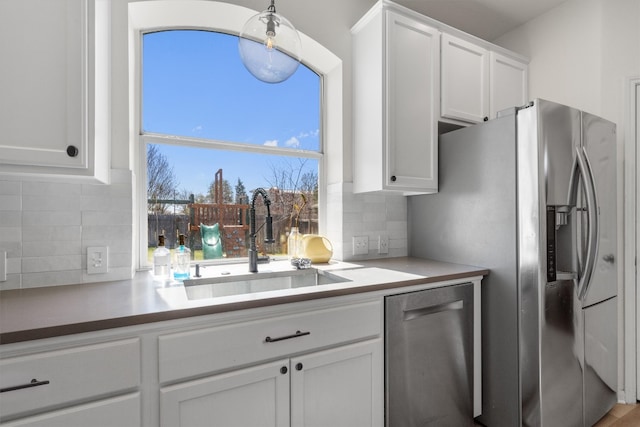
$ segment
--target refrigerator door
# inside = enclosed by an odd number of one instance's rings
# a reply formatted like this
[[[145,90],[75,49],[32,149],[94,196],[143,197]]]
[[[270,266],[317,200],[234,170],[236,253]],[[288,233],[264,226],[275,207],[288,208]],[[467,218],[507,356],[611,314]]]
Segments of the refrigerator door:
[[[576,238],[573,208],[567,204],[567,195],[572,185],[574,149],[580,145],[581,134],[580,110],[541,100],[535,100],[532,107],[518,112],[518,192],[520,315],[520,361],[523,426],[582,426],[583,413],[582,398],[583,381],[582,310],[576,291]]]
[[[594,256],[594,263],[590,282],[586,284],[583,301],[583,306],[589,306],[617,295],[617,234],[616,225],[617,221],[616,166],[616,125],[597,116],[582,112],[582,146],[595,184],[597,225],[599,237],[597,244],[597,250]],[[586,221],[585,210],[579,210],[581,221]],[[579,231],[589,227],[579,226]]]
[[[585,336],[584,398],[585,426],[592,426],[612,408],[617,403],[617,347],[618,343],[617,336],[617,298],[612,298],[583,309],[584,317]]]

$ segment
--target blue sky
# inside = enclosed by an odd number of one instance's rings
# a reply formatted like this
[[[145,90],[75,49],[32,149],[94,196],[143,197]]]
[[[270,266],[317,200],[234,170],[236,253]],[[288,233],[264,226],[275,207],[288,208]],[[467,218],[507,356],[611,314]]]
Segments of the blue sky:
[[[166,31],[144,35],[143,47],[143,130],[147,132],[173,134],[190,137],[207,138],[253,144],[316,150],[319,146],[320,78],[302,64],[291,78],[280,84],[270,84],[259,81],[248,72],[241,63],[237,45],[237,37],[224,34],[200,31]],[[273,166],[292,159],[272,158],[264,155],[227,153],[199,148],[186,149],[178,146],[161,145],[161,151],[172,164],[180,188],[196,193],[205,193],[217,170],[222,168],[224,176],[234,187],[239,177],[248,189],[268,185]]]

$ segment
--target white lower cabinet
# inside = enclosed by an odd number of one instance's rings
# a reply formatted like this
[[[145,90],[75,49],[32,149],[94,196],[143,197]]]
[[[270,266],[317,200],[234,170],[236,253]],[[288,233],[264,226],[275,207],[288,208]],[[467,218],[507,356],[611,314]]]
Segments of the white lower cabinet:
[[[230,323],[216,322],[207,327],[179,330],[158,336],[160,394],[160,425],[164,427],[235,426],[301,426],[364,427],[381,426],[383,422],[383,383],[382,304],[380,298],[338,305],[336,300],[289,306],[293,311],[284,311]]]
[[[162,388],[160,402],[162,427],[199,427],[204,425],[226,427],[262,426],[271,427],[305,426],[364,427],[382,425],[382,339],[376,339],[276,361]]]

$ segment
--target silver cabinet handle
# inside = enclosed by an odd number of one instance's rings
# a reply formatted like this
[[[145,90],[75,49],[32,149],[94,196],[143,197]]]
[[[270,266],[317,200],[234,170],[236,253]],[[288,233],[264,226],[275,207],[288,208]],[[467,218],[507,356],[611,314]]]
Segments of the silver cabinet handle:
[[[302,332],[298,330],[295,334],[293,334],[285,336],[273,338],[269,336],[266,337],[264,341],[267,343],[269,343],[286,340],[289,339],[296,338],[308,335],[310,335],[310,332]]]
[[[29,383],[15,386],[8,387],[0,389],[0,393],[8,392],[23,389],[40,386],[50,384],[50,381],[46,380],[42,381],[38,381],[37,379],[32,379]]]

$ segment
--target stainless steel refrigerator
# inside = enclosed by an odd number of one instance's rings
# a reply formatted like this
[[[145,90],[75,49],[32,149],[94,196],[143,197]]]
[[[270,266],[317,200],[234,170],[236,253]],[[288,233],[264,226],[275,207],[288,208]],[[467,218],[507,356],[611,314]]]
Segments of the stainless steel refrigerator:
[[[487,267],[491,270],[482,285],[482,303],[483,415],[477,419],[486,426],[591,426],[615,404],[617,388],[616,145],[615,124],[580,110],[543,100],[535,100],[526,106],[505,111],[496,119],[441,135],[439,143],[439,190],[438,194],[410,197],[408,203],[410,254],[414,256]]]

